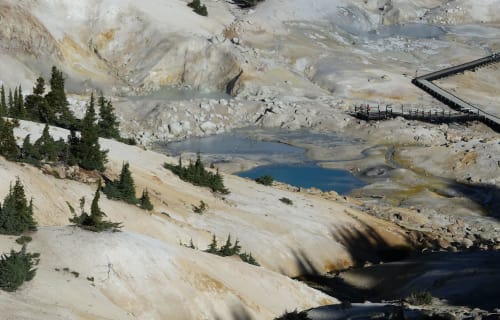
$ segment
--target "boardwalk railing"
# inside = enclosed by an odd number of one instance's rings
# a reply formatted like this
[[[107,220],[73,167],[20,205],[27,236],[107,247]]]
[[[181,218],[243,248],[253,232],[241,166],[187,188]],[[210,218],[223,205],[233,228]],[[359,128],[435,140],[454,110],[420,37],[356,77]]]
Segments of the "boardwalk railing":
[[[391,119],[398,117],[402,117],[408,120],[415,120],[433,123],[465,123],[473,121],[481,121],[483,117],[480,113],[469,111],[471,112],[455,112],[436,109],[420,109],[412,107],[404,107],[403,104],[399,110],[394,110],[394,107],[387,106],[381,109],[379,106],[375,107],[371,107],[362,105],[358,106],[356,105],[351,113],[353,116],[366,121],[375,121]]]
[[[500,53],[495,53],[495,54],[466,63],[417,77],[412,80],[412,83],[449,107],[466,115],[474,115],[475,119],[480,121],[487,125],[495,131],[500,132],[500,117],[484,111],[447,91],[436,85],[432,81],[453,75],[458,73],[462,73],[468,70],[475,70],[478,68],[495,63],[500,62]],[[454,118],[458,119],[461,118],[457,116]]]
[[[444,69],[421,76],[415,79],[421,79],[431,81],[437,80],[446,77],[459,73],[462,73],[469,70],[476,70],[477,68],[484,67],[488,65],[496,63],[500,61],[500,53],[494,53],[492,55],[462,64]]]

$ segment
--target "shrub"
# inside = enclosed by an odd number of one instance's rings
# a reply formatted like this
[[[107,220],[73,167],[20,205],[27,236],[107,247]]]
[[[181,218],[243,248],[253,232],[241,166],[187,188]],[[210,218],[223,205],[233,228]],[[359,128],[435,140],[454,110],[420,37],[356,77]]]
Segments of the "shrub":
[[[257,266],[261,266],[260,265],[254,258],[251,253],[249,254],[248,254],[245,252],[239,255],[241,260],[244,262]]]
[[[20,237],[15,240],[17,244],[24,245],[32,241],[32,237],[28,236],[22,236]]]
[[[259,177],[255,179],[256,182],[263,185],[267,186],[271,186],[274,180],[272,176],[268,175],[264,175],[264,176]]]
[[[292,203],[294,202],[290,199],[285,197],[278,199],[285,204],[290,205],[294,204]]]
[[[19,179],[17,179],[13,187],[11,186],[8,194],[5,198],[2,205],[0,205],[0,234],[20,235],[22,233],[26,231],[32,231],[36,230],[36,222],[33,217],[33,205],[32,201],[28,202],[25,195],[24,188]]]
[[[194,212],[199,214],[203,214],[208,208],[208,206],[205,202],[201,200],[199,206],[192,205],[193,209]]]
[[[311,320],[308,316],[307,312],[304,311],[298,312],[296,310],[291,312],[286,312],[282,315],[281,316],[274,319],[275,320]]]
[[[201,4],[200,0],[194,0],[186,5],[192,8],[194,12],[198,14],[203,16],[207,16],[208,14],[208,12],[206,6],[203,4]]]
[[[263,0],[234,0],[235,3],[239,6],[243,8],[250,8],[255,6],[260,2],[265,1]]]
[[[256,260],[255,260],[251,254],[244,253],[240,254],[241,250],[241,247],[238,240],[235,241],[234,245],[232,244],[230,235],[229,234],[226,242],[222,247],[218,248],[217,240],[214,234],[212,240],[208,248],[205,252],[225,257],[229,256],[238,255],[242,261],[253,265],[260,266]]]
[[[29,281],[33,279],[37,271],[32,267],[38,264],[39,254],[26,252],[26,248],[24,245],[20,252],[11,251],[10,255],[3,254],[0,259],[0,289],[10,292],[14,291],[26,281]]]
[[[412,304],[413,305],[427,305],[432,303],[432,296],[430,292],[426,291],[421,291],[419,292],[414,292],[406,299],[408,303]]]
[[[107,215],[99,208],[98,203],[100,196],[101,183],[100,181],[91,205],[91,213],[89,214],[84,211],[85,201],[85,197],[81,198],[80,202],[80,206],[81,212],[80,216],[75,215],[68,220],[74,224],[74,225],[86,230],[94,232],[99,232],[109,230],[116,232],[122,227],[121,223],[117,223],[103,220],[103,219]]]
[[[133,179],[129,167],[129,165],[126,161],[122,166],[119,180],[112,181],[108,181],[102,191],[110,199],[121,200],[131,204],[135,204],[139,202],[135,194],[135,184]]]
[[[140,208],[141,208],[145,210],[150,211],[154,209],[154,207],[150,200],[149,194],[147,189],[144,189],[141,198],[140,197],[139,202]]]
[[[167,170],[168,169],[178,176],[183,180],[191,183],[194,185],[211,188],[210,189],[214,192],[225,194],[229,193],[228,189],[225,188],[222,177],[217,170],[215,174],[205,169],[198,153],[196,162],[194,164],[190,162],[190,163],[187,167],[183,167],[182,164],[181,158],[179,158],[179,165],[173,165],[165,163],[164,166]]]

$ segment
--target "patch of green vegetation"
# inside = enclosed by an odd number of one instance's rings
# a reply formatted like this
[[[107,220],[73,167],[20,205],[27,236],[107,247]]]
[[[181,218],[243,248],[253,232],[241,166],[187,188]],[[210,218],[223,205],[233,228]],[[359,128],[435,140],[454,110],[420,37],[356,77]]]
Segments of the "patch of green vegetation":
[[[283,197],[279,199],[282,203],[289,205],[293,205],[293,201],[291,199],[284,197]]]
[[[18,289],[25,281],[29,281],[33,279],[36,273],[36,269],[32,268],[38,264],[40,255],[37,253],[30,253],[26,252],[26,246],[23,246],[19,252],[12,250],[9,255],[5,254],[0,257],[0,289],[8,292],[12,292]]]
[[[267,186],[271,186],[274,181],[274,178],[272,176],[268,175],[264,175],[264,176],[259,177],[255,179],[256,182],[263,185]]]
[[[147,189],[144,189],[141,197],[139,200],[139,204],[141,209],[149,211],[151,211],[155,208],[154,207],[150,200],[149,194]]]
[[[17,244],[24,245],[32,241],[32,237],[28,236],[22,236],[20,237],[15,240]]]
[[[110,199],[121,200],[131,204],[139,203],[135,193],[135,184],[133,179],[129,168],[129,164],[126,162],[123,163],[120,175],[119,180],[111,181],[107,181],[104,188],[102,190],[105,195]]]
[[[19,235],[27,231],[36,231],[37,224],[33,217],[33,201],[28,202],[25,195],[24,187],[19,179],[17,179],[13,187],[11,184],[9,192],[4,199],[3,204],[0,204],[0,234]]]
[[[218,247],[217,239],[215,235],[213,235],[212,240],[208,248],[205,252],[206,252],[224,257],[232,256],[234,255],[238,255],[242,261],[257,266],[261,266],[253,257],[251,253],[247,254],[247,252],[241,253],[241,247],[239,244],[239,240],[236,240],[234,244],[232,244],[230,235],[229,234],[225,244],[219,248]]]
[[[255,259],[250,252],[248,255],[245,251],[244,253],[239,254],[239,256],[243,262],[245,262],[256,266],[260,266],[260,265]]]
[[[183,180],[191,183],[194,185],[199,186],[206,187],[210,188],[213,192],[217,192],[223,194],[228,194],[229,190],[225,188],[222,177],[217,170],[215,174],[205,169],[203,164],[200,158],[200,154],[198,153],[196,162],[193,164],[191,161],[187,167],[183,167],[181,157],[179,157],[179,161],[178,165],[173,165],[166,163],[164,165],[165,168],[168,169],[178,176]]]
[[[180,243],[180,245],[185,247],[188,248],[193,249],[197,249],[193,242],[192,238],[191,237],[190,242],[189,244],[183,244],[181,240]]]
[[[409,303],[413,305],[428,305],[432,303],[432,298],[433,298],[430,292],[426,291],[417,291],[419,292],[414,292],[405,300]]]
[[[194,12],[202,16],[208,16],[208,12],[206,6],[203,4],[202,4],[200,0],[194,0],[186,5],[192,8]]]
[[[208,208],[208,206],[205,202],[201,200],[199,206],[192,205],[193,209],[194,212],[199,214],[203,214]]]
[[[121,227],[121,223],[117,223],[109,221],[102,219],[107,215],[99,208],[98,203],[100,196],[101,183],[100,181],[91,205],[91,210],[90,214],[84,211],[85,201],[84,197],[80,199],[80,205],[81,213],[78,217],[76,214],[68,220],[76,226],[89,231],[96,232],[100,232],[109,230],[115,232],[119,231]]]
[[[50,89],[46,94],[45,81],[43,77],[36,79],[32,94],[24,97],[20,86],[15,88],[14,94],[10,88],[7,99],[4,85],[0,89],[0,154],[11,161],[18,161],[38,166],[42,163],[52,163],[57,162],[69,165],[78,165],[84,169],[104,171],[104,164],[106,160],[106,151],[100,151],[99,137],[110,138],[129,144],[135,144],[135,139],[122,138],[119,133],[119,124],[110,100],[106,99],[101,92],[96,104],[99,109],[99,119],[97,118],[95,100],[92,93],[83,119],[77,119],[69,108],[69,104],[65,91],[65,81],[63,73],[54,66],[51,71]],[[47,124],[42,136],[33,145],[28,134],[21,148],[16,145],[12,129],[20,125],[17,119],[23,119]],[[48,133],[48,124],[68,129],[71,133],[66,142],[63,138],[55,141]],[[15,119],[8,121],[2,119],[7,116]],[[76,131],[80,131],[80,135],[76,136]]]

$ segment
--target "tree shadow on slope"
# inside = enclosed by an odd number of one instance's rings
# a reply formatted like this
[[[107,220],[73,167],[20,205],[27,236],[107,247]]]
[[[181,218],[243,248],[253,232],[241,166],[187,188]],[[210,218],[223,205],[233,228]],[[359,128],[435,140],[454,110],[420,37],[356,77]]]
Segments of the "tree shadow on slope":
[[[360,228],[348,227],[343,227],[332,229],[331,233],[332,239],[343,245],[350,256],[352,263],[352,267],[359,267],[368,264],[376,264],[382,262],[398,261],[410,257],[412,253],[412,248],[408,246],[394,246],[387,242],[375,229],[364,223],[360,222],[361,224]],[[352,302],[362,302],[371,299],[378,294],[375,289],[363,288],[354,286],[348,283],[341,278],[332,275],[326,274],[324,270],[319,270],[314,264],[309,256],[303,251],[294,251],[295,264],[301,275],[297,279],[342,301],[346,300]]]
[[[253,320],[254,318],[245,307],[241,304],[233,304],[230,308],[230,314],[229,318],[215,314],[214,317],[215,320]]]
[[[451,195],[445,190],[432,190],[435,192],[441,195],[441,196],[450,197],[462,196],[472,201],[483,208],[484,208],[485,214],[498,220],[500,220],[500,187],[495,185],[485,184],[470,184],[458,182],[451,182],[448,187],[453,191]]]
[[[404,259],[410,256],[413,249],[409,246],[396,246],[389,243],[372,227],[365,223],[358,220],[361,225],[359,228],[345,227],[336,228],[330,232],[333,239],[342,244],[350,255],[355,267],[369,263],[375,263],[396,261]]]
[[[414,255],[409,258],[410,251],[406,248],[391,247],[374,229],[364,225],[361,229],[340,228],[331,233],[334,239],[343,244],[351,255],[356,267],[334,274],[320,274],[317,270],[313,273],[306,273],[298,279],[317,289],[342,301],[356,302],[361,303],[365,301],[379,302],[384,300],[389,301],[404,299],[416,292],[428,292],[434,297],[445,300],[451,305],[492,310],[498,306],[498,298],[500,291],[498,271],[500,267],[500,252],[496,251],[462,252],[455,253],[449,252],[438,252]],[[302,270],[306,271],[315,270],[309,267],[311,258],[298,255],[296,264],[305,266]],[[366,262],[378,263],[382,261],[389,263],[377,264],[361,268]]]

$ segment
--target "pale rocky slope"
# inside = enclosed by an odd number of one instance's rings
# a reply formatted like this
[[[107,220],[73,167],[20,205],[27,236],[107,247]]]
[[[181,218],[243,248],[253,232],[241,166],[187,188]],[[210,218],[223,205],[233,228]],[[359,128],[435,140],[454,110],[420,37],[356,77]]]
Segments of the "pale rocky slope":
[[[35,216],[41,228],[34,234],[29,249],[42,254],[37,277],[14,294],[0,293],[2,309],[17,319],[162,319],[230,319],[242,314],[257,319],[272,318],[287,309],[304,309],[336,301],[282,275],[294,276],[306,272],[321,272],[348,267],[359,259],[369,259],[379,249],[410,244],[406,233],[400,228],[357,211],[334,193],[322,196],[259,185],[236,176],[224,175],[226,185],[232,192],[226,197],[215,196],[206,189],[195,187],[180,180],[162,166],[164,161],[177,162],[160,154],[108,140],[101,140],[102,147],[109,150],[108,175],[117,174],[124,160],[129,162],[139,192],[147,186],[156,209],[150,214],[134,206],[101,197],[100,206],[112,221],[123,221],[124,232],[95,234],[68,227],[71,214],[66,201],[76,208],[82,195],[90,202],[96,186],[43,173],[35,167],[0,160],[0,175],[5,183],[0,186],[0,195],[8,192],[8,182],[20,178],[28,196],[34,196]],[[233,258],[223,258],[179,246],[180,242],[189,243],[190,239],[202,250],[208,246],[213,233],[222,244],[228,234],[239,239],[244,251],[251,252],[263,267],[254,267]],[[42,133],[42,125],[22,121],[16,133],[20,140],[28,132],[34,140]],[[192,206],[201,200],[208,204],[209,210],[201,215],[192,212]],[[13,237],[2,236],[1,248],[4,252],[15,246]],[[51,127],[51,135],[64,138],[69,132]],[[282,197],[290,198],[294,205],[288,206],[278,201]],[[77,271],[80,275],[77,279],[69,271]],[[94,285],[85,278],[94,277]],[[95,181],[91,174],[86,181]]]
[[[34,241],[29,245],[30,250],[41,253],[41,260],[35,278],[21,287],[15,294],[0,292],[0,304],[4,317],[15,319],[207,319],[232,319],[243,316],[256,319],[270,319],[286,309],[304,308],[336,302],[336,300],[295,281],[265,269],[252,266],[233,259],[219,257],[173,244],[168,244],[143,235],[128,232],[95,234],[70,227],[43,227],[33,235]],[[9,242],[14,248],[20,246],[13,244],[13,237],[1,236],[2,248]]]

